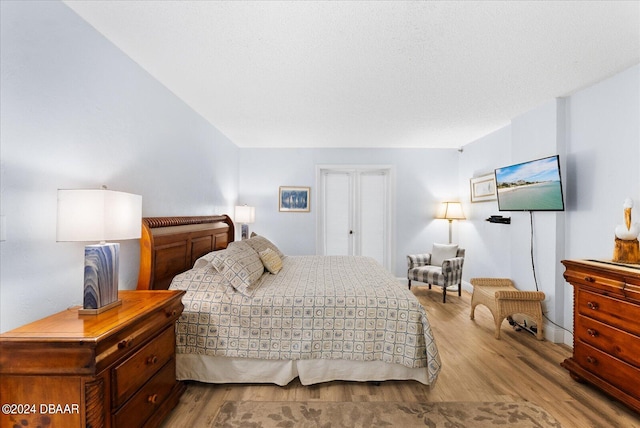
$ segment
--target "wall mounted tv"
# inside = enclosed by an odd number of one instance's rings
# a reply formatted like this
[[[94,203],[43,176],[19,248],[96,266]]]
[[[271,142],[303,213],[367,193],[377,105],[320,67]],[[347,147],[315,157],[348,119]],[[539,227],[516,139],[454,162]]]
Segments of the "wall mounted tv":
[[[498,205],[499,211],[564,211],[563,193],[560,172],[559,155],[553,156],[495,169],[495,174]]]

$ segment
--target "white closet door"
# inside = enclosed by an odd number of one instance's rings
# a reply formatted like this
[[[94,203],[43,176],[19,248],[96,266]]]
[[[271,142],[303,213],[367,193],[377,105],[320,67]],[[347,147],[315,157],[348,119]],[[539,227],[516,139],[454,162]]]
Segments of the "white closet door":
[[[324,218],[324,255],[351,255],[353,250],[350,231],[351,231],[352,218],[351,214],[352,210],[352,175],[346,172],[328,172],[324,177],[324,202],[323,206]]]
[[[371,167],[336,167],[325,167],[319,170],[319,186],[321,190],[319,203],[320,213],[318,232],[318,254],[329,255],[359,255],[372,257],[388,269],[392,266],[392,254],[390,230],[391,220],[390,169]]]
[[[386,185],[387,175],[378,171],[371,172],[363,172],[359,174],[359,197],[358,206],[359,232],[356,241],[359,246],[357,250],[357,254],[374,258],[384,266],[386,258],[386,231],[387,195]]]

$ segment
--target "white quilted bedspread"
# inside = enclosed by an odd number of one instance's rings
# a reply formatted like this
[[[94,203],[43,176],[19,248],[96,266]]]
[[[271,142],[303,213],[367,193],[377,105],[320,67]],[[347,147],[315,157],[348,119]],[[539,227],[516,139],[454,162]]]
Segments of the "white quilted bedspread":
[[[187,271],[175,277],[170,288],[185,290],[187,294],[183,298],[185,309],[177,324],[177,352],[185,354],[203,354],[216,356],[295,360],[308,359],[337,359],[361,361],[379,361],[398,364],[411,368],[427,368],[430,384],[436,379],[441,367],[439,353],[424,309],[413,294],[372,258],[339,256],[288,256],[283,259],[283,269],[275,275],[266,272],[252,288],[251,298],[236,291],[210,266]]]

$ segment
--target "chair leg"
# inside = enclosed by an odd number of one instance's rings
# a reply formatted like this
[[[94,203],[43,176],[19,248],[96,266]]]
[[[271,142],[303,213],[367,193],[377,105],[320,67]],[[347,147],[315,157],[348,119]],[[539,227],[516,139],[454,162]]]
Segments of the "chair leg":
[[[536,336],[537,340],[544,340],[543,329],[543,321],[541,311],[540,313],[535,315],[534,318],[537,323],[537,331]]]
[[[443,288],[443,303],[446,303],[446,292],[447,290],[445,285]]]
[[[411,287],[411,281],[412,280],[408,279],[408,288],[410,291]]]
[[[461,281],[458,285],[458,295],[460,298],[461,294]]]
[[[499,318],[494,316],[495,320],[495,333],[494,335],[496,339],[500,339],[500,328],[504,318],[498,319]]]
[[[544,340],[544,338],[542,326],[542,320],[539,321],[537,332],[536,335],[537,340]]]

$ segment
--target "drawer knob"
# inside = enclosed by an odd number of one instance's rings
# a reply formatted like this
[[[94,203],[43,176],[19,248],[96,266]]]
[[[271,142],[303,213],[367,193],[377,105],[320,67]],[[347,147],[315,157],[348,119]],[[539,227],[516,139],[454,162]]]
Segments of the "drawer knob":
[[[177,315],[177,311],[178,310],[174,309],[173,310],[169,312],[170,311],[166,312],[166,316],[169,318],[171,317],[175,317]]]
[[[594,302],[587,302],[587,307],[592,310],[597,310],[598,308],[598,304]]]
[[[131,347],[132,343],[133,343],[133,339],[125,339],[118,343],[118,347],[119,349],[123,349]]]
[[[589,335],[590,336],[595,338],[596,337],[599,335],[597,330],[595,330],[590,328],[586,330]]]
[[[596,282],[594,278],[589,276],[588,276],[584,278],[585,280],[586,281],[592,283]]]
[[[598,363],[597,359],[596,358],[588,355],[586,359],[589,364],[597,365]]]
[[[146,361],[147,365],[153,365],[157,363],[158,361],[158,357],[154,355],[153,355],[149,357],[148,357]]]
[[[157,394],[153,394],[149,396],[148,395],[147,402],[151,404],[156,404],[158,399],[158,395]]]

